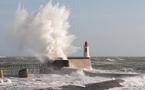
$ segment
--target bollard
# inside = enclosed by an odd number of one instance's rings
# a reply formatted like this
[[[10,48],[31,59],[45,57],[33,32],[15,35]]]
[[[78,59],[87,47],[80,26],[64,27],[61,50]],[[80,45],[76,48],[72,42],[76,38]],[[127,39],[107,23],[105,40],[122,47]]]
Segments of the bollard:
[[[0,78],[3,79],[4,77],[3,70],[0,70]]]

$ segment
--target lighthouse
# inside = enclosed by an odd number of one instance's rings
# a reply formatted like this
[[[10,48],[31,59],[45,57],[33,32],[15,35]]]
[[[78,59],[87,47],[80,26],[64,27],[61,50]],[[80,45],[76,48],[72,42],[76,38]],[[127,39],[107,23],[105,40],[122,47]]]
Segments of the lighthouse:
[[[89,45],[87,41],[85,41],[84,46],[84,57],[90,57],[89,50]]]

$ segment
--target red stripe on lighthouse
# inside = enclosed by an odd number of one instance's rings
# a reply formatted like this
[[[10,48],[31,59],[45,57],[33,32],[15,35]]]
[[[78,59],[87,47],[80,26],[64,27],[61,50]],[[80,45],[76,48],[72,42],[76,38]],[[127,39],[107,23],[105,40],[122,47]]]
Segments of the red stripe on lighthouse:
[[[89,42],[85,41],[84,47],[88,47],[88,43]]]

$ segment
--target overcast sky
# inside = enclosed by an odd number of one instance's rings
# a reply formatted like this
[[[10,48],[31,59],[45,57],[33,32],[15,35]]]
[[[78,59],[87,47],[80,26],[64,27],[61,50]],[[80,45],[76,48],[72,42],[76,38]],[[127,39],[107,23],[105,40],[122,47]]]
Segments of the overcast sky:
[[[74,42],[75,45],[82,47],[83,41],[88,40],[90,44],[90,49],[92,57],[93,56],[145,56],[145,0],[54,0],[52,1],[58,2],[62,5],[65,5],[70,11],[71,15],[69,20],[71,25],[70,32],[76,35],[77,38]],[[0,0],[0,54],[1,56],[6,55],[10,55],[13,53],[11,49],[11,44],[5,43],[10,40],[9,34],[12,28],[13,23],[16,10],[20,2],[30,11],[36,10],[41,4],[45,4],[50,0]],[[82,54],[82,49],[81,49],[74,55],[78,55],[81,56]]]

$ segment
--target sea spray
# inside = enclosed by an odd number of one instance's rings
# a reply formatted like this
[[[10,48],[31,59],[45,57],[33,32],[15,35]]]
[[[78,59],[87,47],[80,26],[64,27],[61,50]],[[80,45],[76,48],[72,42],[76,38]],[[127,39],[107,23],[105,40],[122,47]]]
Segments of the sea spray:
[[[69,33],[68,30],[70,26],[68,20],[69,16],[69,12],[67,8],[64,6],[59,5],[58,3],[56,4],[49,3],[44,6],[42,6],[37,10],[36,10],[33,12],[29,13],[24,7],[20,6],[18,8],[16,13],[15,26],[14,31],[15,41],[17,48],[18,55],[24,56],[25,55],[29,55],[31,54],[39,56],[47,56],[48,58],[53,60],[58,58],[59,57],[64,58],[62,59],[67,59],[67,55],[75,51],[76,49],[76,47],[72,45],[72,43],[75,38],[75,36]]]

